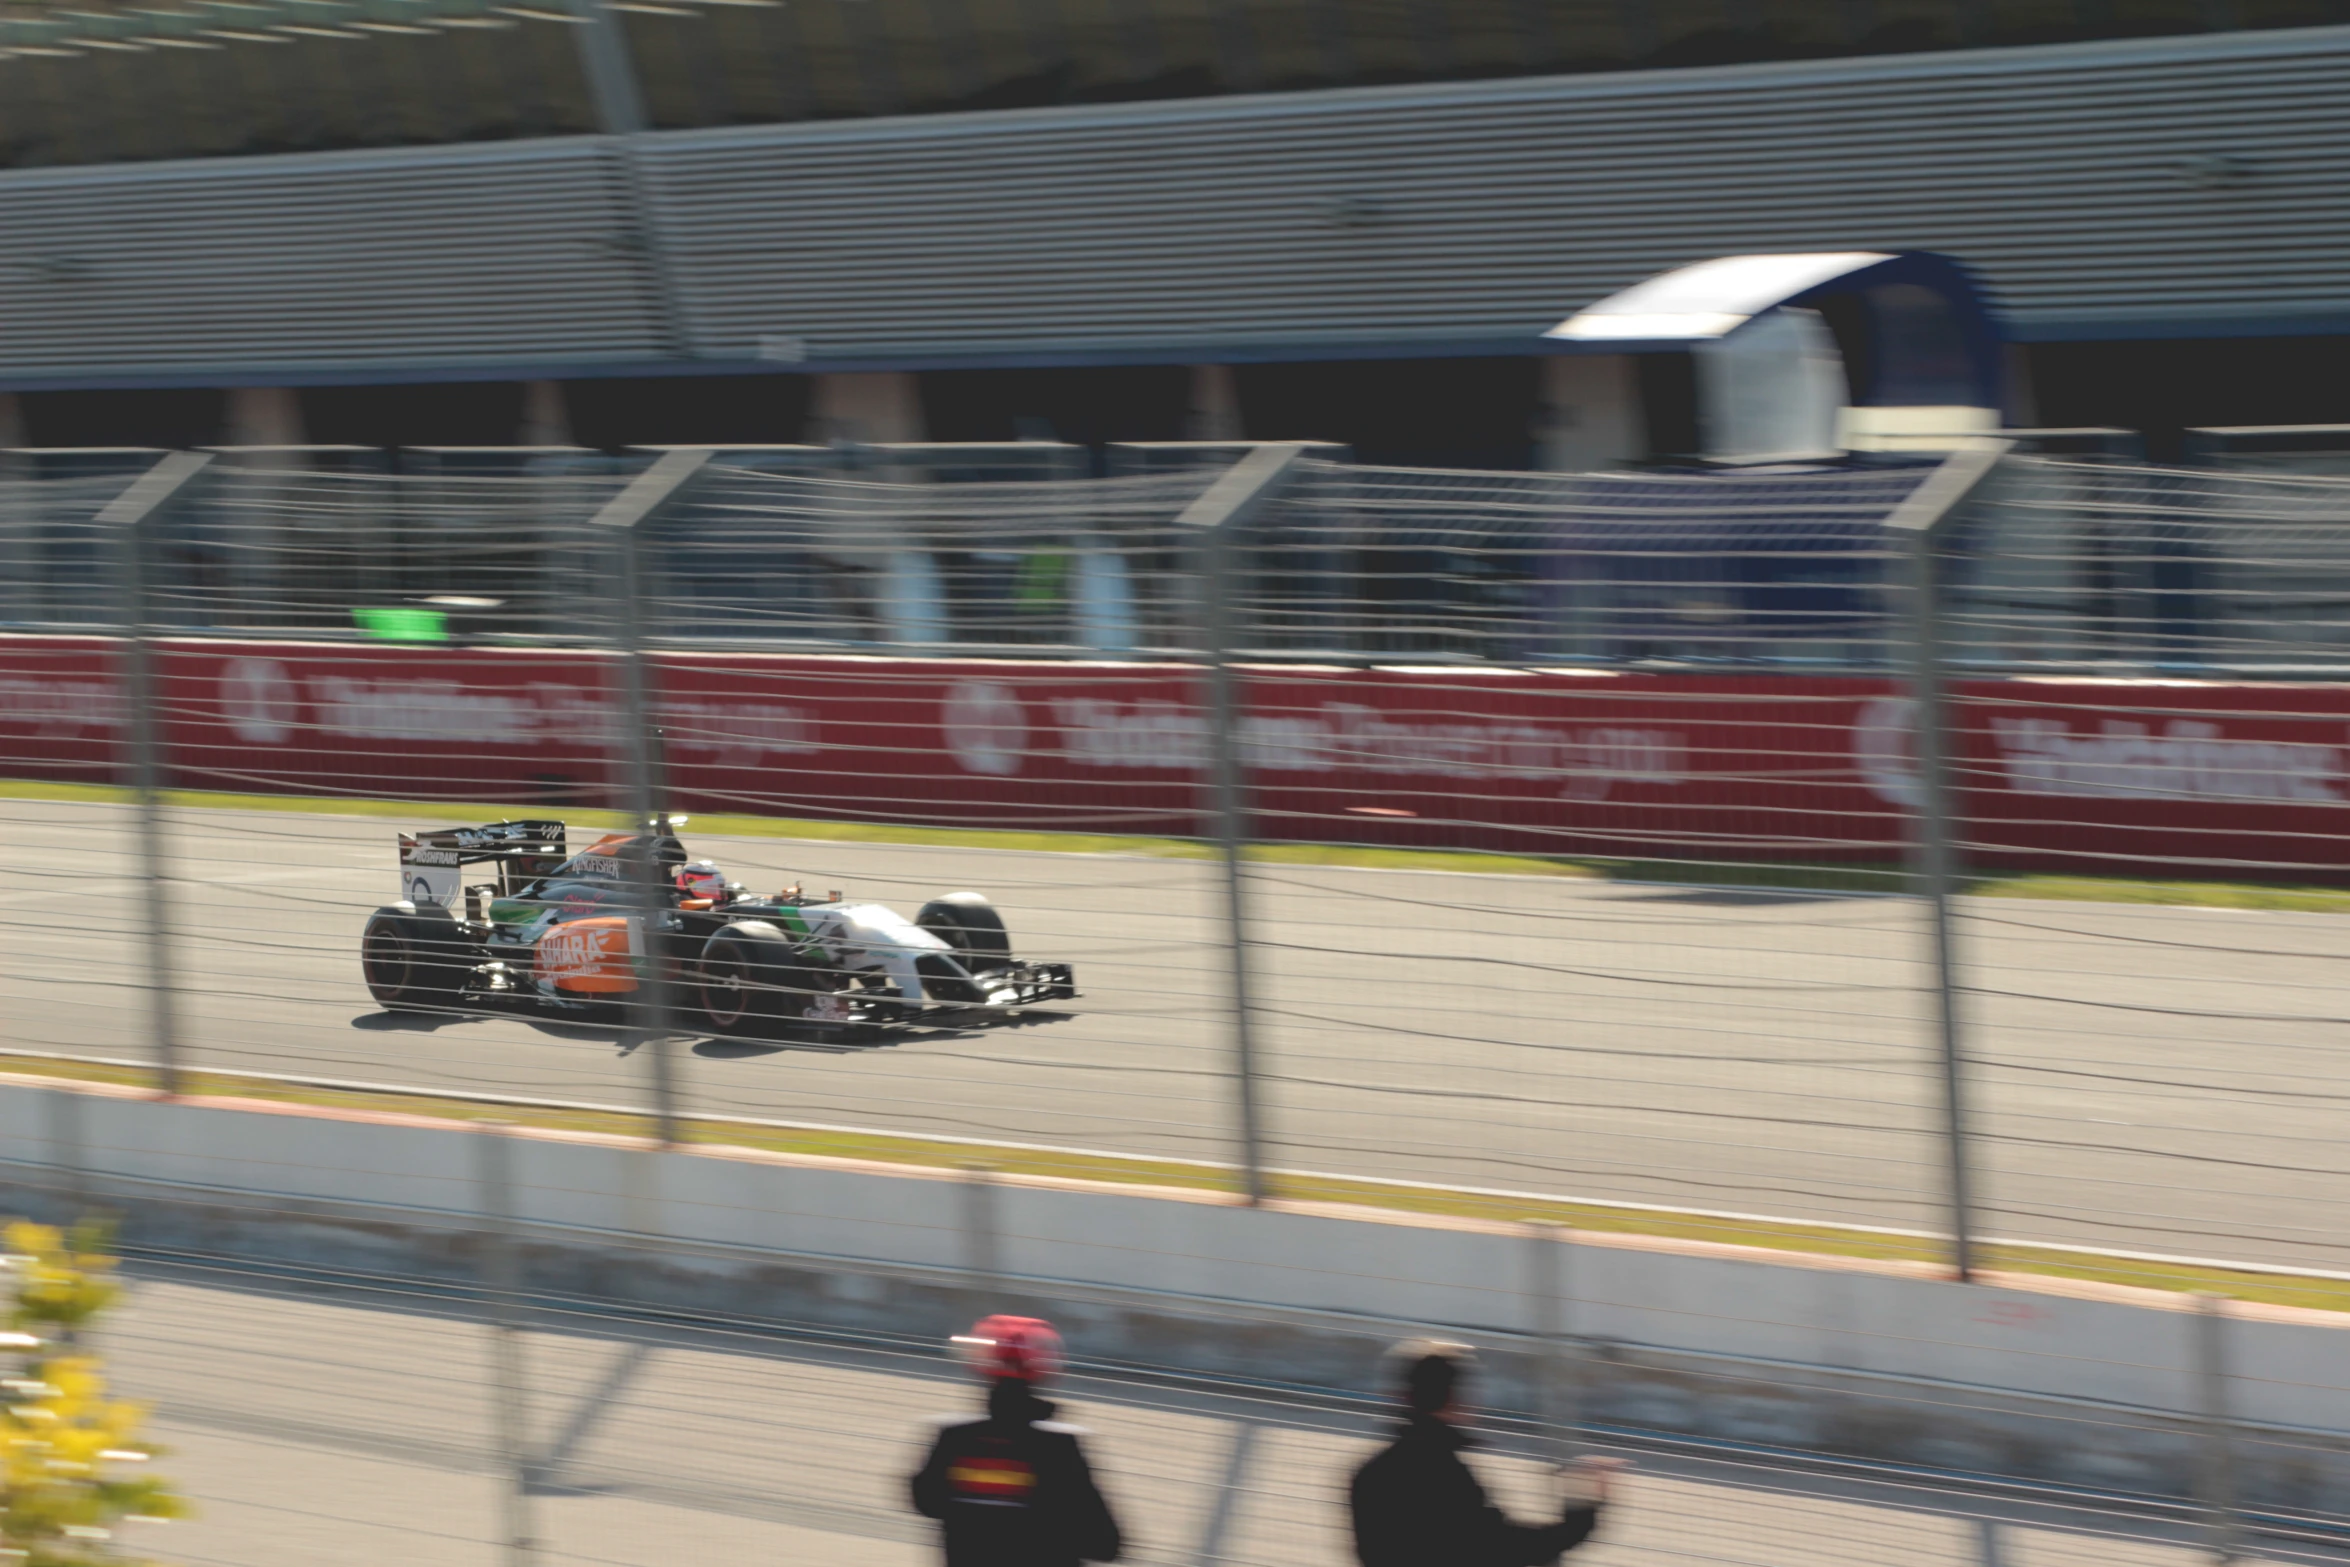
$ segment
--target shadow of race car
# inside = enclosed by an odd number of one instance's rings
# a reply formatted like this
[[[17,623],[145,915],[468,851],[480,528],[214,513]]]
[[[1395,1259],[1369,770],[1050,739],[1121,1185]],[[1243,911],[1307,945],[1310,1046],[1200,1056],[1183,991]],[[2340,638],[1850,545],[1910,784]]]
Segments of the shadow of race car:
[[[362,969],[371,996],[388,1011],[465,1012],[510,1009],[648,1027],[647,976],[666,979],[671,1025],[753,1038],[793,1023],[854,1032],[938,1020],[963,1022],[1078,996],[1069,964],[1018,961],[1001,917],[986,897],[966,890],[934,897],[911,919],[881,904],[807,895],[797,887],[753,895],[708,861],[690,861],[675,831],[684,818],[663,818],[642,832],[610,834],[574,853],[563,822],[507,821],[398,837],[403,899],[375,910],[361,936]]]

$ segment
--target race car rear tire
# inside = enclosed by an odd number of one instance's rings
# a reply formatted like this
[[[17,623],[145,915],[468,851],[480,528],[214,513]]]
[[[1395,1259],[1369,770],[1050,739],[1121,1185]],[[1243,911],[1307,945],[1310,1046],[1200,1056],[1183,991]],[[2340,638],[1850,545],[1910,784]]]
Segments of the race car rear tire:
[[[451,911],[426,903],[412,908],[384,907],[372,914],[362,935],[361,952],[363,974],[372,998],[388,1012],[446,1012],[458,1009],[477,961],[474,945],[463,936]]]
[[[697,1001],[707,1025],[717,1034],[755,1034],[778,1019],[798,1016],[805,1008],[805,993],[814,988],[813,977],[795,958],[793,941],[780,930],[763,922],[740,922],[724,927],[707,941],[700,960]]]
[[[915,923],[947,943],[972,973],[982,973],[1007,966],[1013,961],[1007,927],[989,900],[978,892],[964,891],[941,895],[922,906]]]

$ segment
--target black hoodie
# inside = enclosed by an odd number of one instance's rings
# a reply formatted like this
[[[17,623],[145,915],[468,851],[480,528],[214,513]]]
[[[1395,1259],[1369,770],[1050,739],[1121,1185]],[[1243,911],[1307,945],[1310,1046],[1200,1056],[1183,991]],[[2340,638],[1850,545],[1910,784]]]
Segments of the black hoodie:
[[[1055,1406],[1036,1397],[1025,1384],[1007,1378],[991,1386],[986,1417],[943,1425],[911,1485],[914,1507],[924,1515],[941,1521],[946,1567],[1076,1567],[1079,1562],[1115,1562],[1122,1548],[1119,1529],[1093,1479],[1075,1428],[1052,1421]]]
[[[1434,1416],[1414,1412],[1402,1423],[1390,1445],[1363,1465],[1353,1477],[1350,1498],[1357,1557],[1364,1567],[1542,1567],[1585,1540],[1595,1527],[1598,1510],[1594,1504],[1570,1504],[1557,1524],[1519,1525],[1494,1506],[1460,1454],[1471,1441],[1466,1434]]]

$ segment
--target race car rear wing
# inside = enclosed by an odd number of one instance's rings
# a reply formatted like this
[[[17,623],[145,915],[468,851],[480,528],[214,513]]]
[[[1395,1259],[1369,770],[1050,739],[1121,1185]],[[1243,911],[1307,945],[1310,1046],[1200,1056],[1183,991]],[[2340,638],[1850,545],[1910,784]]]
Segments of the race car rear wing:
[[[511,895],[523,885],[553,872],[567,859],[565,824],[558,821],[504,821],[477,827],[438,829],[415,835],[398,835],[403,899],[453,908],[463,896],[462,866],[493,863],[497,868],[499,895]]]

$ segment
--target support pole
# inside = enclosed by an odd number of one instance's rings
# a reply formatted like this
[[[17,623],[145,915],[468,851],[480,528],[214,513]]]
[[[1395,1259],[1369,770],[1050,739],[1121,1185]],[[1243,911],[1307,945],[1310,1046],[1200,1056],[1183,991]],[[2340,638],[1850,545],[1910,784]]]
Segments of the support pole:
[[[629,809],[639,831],[659,833],[667,829],[666,783],[652,669],[645,649],[649,580],[644,529],[684,492],[707,460],[708,451],[683,450],[666,453],[601,510],[589,525],[590,537],[609,551],[614,587],[613,644],[619,659],[623,691],[623,721],[617,738],[625,756]],[[682,1141],[670,1042],[672,1012],[669,975],[660,955],[671,890],[649,852],[631,866],[636,893],[632,915],[638,981],[636,1047],[647,1059],[656,1139],[666,1148]]]
[[[490,1333],[493,1442],[500,1473],[501,1557],[507,1567],[531,1567],[538,1557],[532,1506],[527,1370],[525,1357],[511,1135],[503,1122],[482,1123],[475,1137],[480,1233],[479,1276]]]
[[[679,357],[692,358],[699,354],[691,322],[678,281],[651,176],[645,165],[645,133],[652,128],[622,17],[606,0],[568,0],[580,62],[598,125],[616,162],[628,231],[614,237],[612,248],[617,257],[639,269],[658,325],[671,351]]]
[[[48,1149],[48,1164],[53,1177],[59,1227],[68,1230],[95,1215],[90,1192],[90,1166],[85,1125],[86,1095],[76,1090],[55,1088],[40,1090],[45,1108],[44,1122]]]
[[[2226,1298],[2206,1291],[2195,1295],[2195,1314],[2192,1320],[2198,1410],[2205,1435],[2197,1491],[2204,1515],[2207,1554],[2213,1562],[2224,1564],[2239,1560],[2239,1525],[2236,1496],[2234,1443],[2229,1386]]]
[[[650,127],[622,18],[612,12],[604,0],[571,0],[568,7],[576,22],[575,42],[599,130],[608,136],[623,137],[641,134]]]
[[[1989,439],[1951,454],[1886,521],[1903,566],[1906,590],[1899,595],[1905,634],[1905,669],[1912,708],[1917,770],[1912,843],[1912,885],[1926,903],[1940,1074],[1947,1206],[1954,1277],[1972,1283],[1977,1271],[1973,1181],[1953,904],[1957,860],[1951,758],[1955,745],[1945,699],[1941,622],[1942,588],[1938,566],[1947,524],[1987,480],[2013,443]]]
[[[1248,827],[1241,725],[1244,706],[1231,656],[1235,643],[1236,556],[1241,535],[1294,478],[1307,448],[1297,444],[1258,446],[1239,461],[1177,518],[1178,534],[1192,541],[1195,576],[1201,586],[1200,625],[1208,691],[1211,814],[1222,863],[1233,1070],[1236,1092],[1239,1148],[1245,1194],[1251,1206],[1263,1203],[1268,1194],[1264,1171],[1264,1136],[1254,1018],[1243,852]]]
[[[1554,1466],[1563,1468],[1577,1455],[1580,1445],[1580,1390],[1567,1363],[1564,1273],[1570,1232],[1554,1221],[1537,1220],[1526,1223],[1527,1292],[1529,1304],[1529,1326],[1534,1348],[1534,1413],[1540,1447]]]
[[[1970,1282],[1975,1272],[1972,1175],[1952,902],[1955,859],[1949,783],[1948,716],[1940,670],[1939,591],[1934,534],[1922,529],[1910,538],[1909,635],[1918,799],[1914,830],[1914,883],[1926,903],[1936,1036],[1939,1048],[1952,1268],[1960,1282]]]
[[[112,548],[120,598],[125,657],[124,732],[129,743],[137,851],[144,890],[140,924],[144,947],[150,1050],[161,1093],[176,1098],[184,1089],[178,1008],[172,885],[162,801],[164,715],[154,656],[150,574],[157,526],[212,460],[209,454],[174,452],[165,455],[95,516],[95,525]]]
[[[1003,1286],[999,1193],[993,1167],[982,1162],[962,1165],[962,1205],[964,1266],[975,1314],[984,1315],[1002,1304]]]

